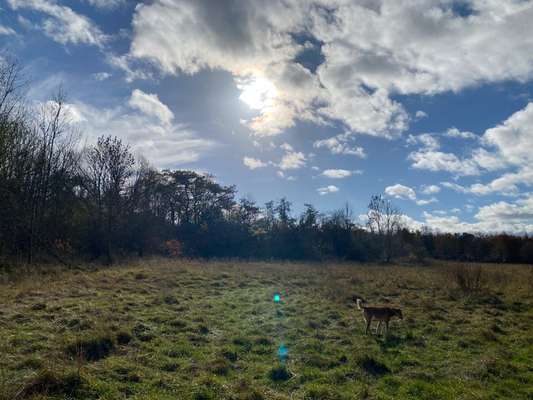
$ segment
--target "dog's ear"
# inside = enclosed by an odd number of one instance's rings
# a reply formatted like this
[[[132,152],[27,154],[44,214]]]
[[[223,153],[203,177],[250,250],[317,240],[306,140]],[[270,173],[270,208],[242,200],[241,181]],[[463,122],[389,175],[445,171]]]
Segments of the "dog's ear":
[[[355,303],[357,303],[357,300],[362,300],[360,301],[365,302],[363,298],[361,296],[354,294],[352,297],[352,301]]]
[[[359,300],[363,303],[366,303],[366,301],[360,296],[356,294],[355,293],[352,297],[352,301],[355,303],[357,303],[357,300]]]

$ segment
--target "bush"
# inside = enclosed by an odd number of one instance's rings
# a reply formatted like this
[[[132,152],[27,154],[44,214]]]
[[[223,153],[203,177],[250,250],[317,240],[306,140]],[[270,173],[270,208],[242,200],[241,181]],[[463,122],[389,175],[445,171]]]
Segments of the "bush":
[[[168,256],[172,258],[174,258],[181,257],[183,253],[182,245],[180,241],[176,240],[169,240],[165,242],[165,251]]]
[[[465,294],[469,295],[479,293],[485,286],[487,278],[486,275],[481,266],[477,265],[457,265],[451,269],[451,277],[456,286]]]

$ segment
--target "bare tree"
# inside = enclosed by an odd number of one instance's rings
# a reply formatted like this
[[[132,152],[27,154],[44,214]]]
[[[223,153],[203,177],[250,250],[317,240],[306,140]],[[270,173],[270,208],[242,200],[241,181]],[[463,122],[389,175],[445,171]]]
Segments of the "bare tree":
[[[118,137],[98,137],[96,145],[86,151],[84,163],[81,172],[89,206],[89,213],[94,219],[93,224],[95,229],[92,236],[96,243],[96,255],[105,255],[108,263],[112,263],[112,247],[119,234],[119,227],[125,214],[125,204],[131,179],[134,175],[135,160],[128,145],[123,144]]]
[[[382,244],[383,254],[386,262],[390,262],[393,256],[394,250],[394,238],[396,234],[402,227],[401,220],[401,212],[388,199],[384,198],[380,195],[373,195],[368,206],[367,219],[367,226],[370,232],[378,236]]]

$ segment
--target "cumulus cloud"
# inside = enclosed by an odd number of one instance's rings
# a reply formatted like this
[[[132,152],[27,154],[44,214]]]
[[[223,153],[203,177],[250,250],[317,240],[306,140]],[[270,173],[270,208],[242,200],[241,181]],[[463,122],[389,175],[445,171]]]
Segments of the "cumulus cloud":
[[[530,79],[533,67],[532,40],[528,35],[523,35],[533,14],[533,5],[529,2],[503,2],[476,0],[469,2],[472,12],[465,16],[455,12],[453,2],[400,2],[393,0],[385,0],[374,6],[368,2],[352,2],[339,0],[331,2],[335,12],[324,13],[327,18],[317,19],[316,36],[325,42],[323,49],[327,62],[335,61],[346,68],[342,72],[347,80],[358,79],[371,88],[380,88],[404,94],[423,93],[434,93],[450,90],[455,91],[481,82],[511,79],[522,81]],[[525,49],[529,49],[527,56],[523,57]],[[489,60],[485,54],[492,54]]]
[[[434,197],[426,199],[421,199],[417,198],[416,191],[411,187],[400,184],[396,184],[391,186],[386,187],[384,192],[388,195],[397,199],[410,200],[414,202],[420,206],[425,206],[439,201]],[[433,193],[437,193],[433,187],[432,190],[426,190],[425,192],[426,194]]]
[[[150,60],[166,73],[194,74],[203,69],[218,69],[230,72],[243,93],[259,81],[269,82],[275,93],[260,109],[257,117],[244,122],[254,133],[262,135],[278,134],[300,120],[323,123],[330,119],[339,121],[353,132],[393,138],[408,128],[409,117],[401,103],[392,99],[395,94],[431,94],[449,91],[455,91],[484,82],[494,82],[510,80],[525,81],[533,76],[533,39],[524,34],[533,16],[533,5],[529,2],[502,2],[475,0],[469,3],[471,10],[467,15],[459,15],[451,2],[399,2],[395,0],[383,0],[379,3],[336,0],[287,1],[283,0],[240,2],[236,0],[221,2],[183,0],[173,1],[158,0],[137,6],[133,20],[133,39],[129,56]],[[302,31],[319,45],[309,45],[318,56],[316,68],[306,68],[298,63],[298,55],[310,47],[301,38]],[[415,118],[424,118],[423,112],[417,112]]]
[[[243,122],[256,134],[263,135],[277,134],[294,125],[297,119],[322,124],[328,119],[340,120],[353,131],[392,138],[407,127],[408,117],[400,103],[390,100],[388,90],[367,90],[356,80],[345,82],[339,79],[339,65],[335,63],[323,63],[320,73],[314,73],[296,62],[297,55],[305,49],[305,45],[297,40],[295,34],[307,30],[312,34],[313,24],[311,16],[318,4],[274,0],[266,3],[257,1],[215,4],[203,1],[179,1],[175,2],[157,1],[137,7],[133,22],[134,35],[130,53],[133,57],[150,59],[159,65],[162,71],[172,74],[180,73],[193,74],[203,69],[222,69],[230,72],[234,77],[238,88],[244,93],[251,88],[257,88],[260,81],[262,88],[270,87],[267,101],[258,101],[254,96],[252,104],[258,104],[259,116]]]
[[[279,168],[282,170],[298,169],[306,165],[306,156],[301,152],[289,151],[284,154],[279,164]]]
[[[466,186],[450,182],[443,182],[442,185],[459,193],[468,193],[482,196],[497,193],[495,194],[510,196],[517,196],[520,192],[519,187],[520,185],[533,186],[533,168],[527,166],[516,172],[512,172],[506,173],[497,178],[487,183],[477,183]]]
[[[429,205],[429,204],[438,202],[438,200],[434,197],[432,197],[428,199],[420,199],[415,201],[417,205],[422,206]]]
[[[349,177],[355,174],[361,174],[362,172],[358,170],[352,171],[354,170],[336,169],[327,169],[323,171],[321,175],[327,177],[327,178],[338,179]]]
[[[195,132],[182,125],[176,124],[167,125],[143,113],[124,106],[118,106],[111,108],[97,108],[82,102],[75,102],[68,105],[69,110],[74,121],[87,139],[88,144],[95,142],[97,137],[103,134],[117,136],[130,146],[134,152],[142,154],[155,166],[161,168],[171,168],[196,161],[213,149],[216,145],[214,141],[199,138]]]
[[[363,148],[359,146],[351,146],[349,142],[351,135],[341,134],[330,138],[318,140],[313,143],[313,147],[318,149],[325,148],[329,150],[331,154],[335,154],[352,155],[361,158],[366,158],[366,154]]]
[[[13,10],[22,9],[29,9],[46,15],[40,26],[44,33],[55,41],[62,44],[84,44],[93,45],[101,47],[108,39],[106,35],[87,17],[77,13],[69,7],[60,5],[53,0],[6,0]]]
[[[419,120],[428,117],[428,114],[425,112],[421,110],[417,110],[415,114],[415,119]]]
[[[165,125],[169,125],[174,118],[174,115],[170,109],[166,105],[161,102],[156,94],[148,94],[136,88],[132,93],[128,103],[130,107],[137,109],[149,116],[155,117]]]
[[[445,133],[445,136],[449,137],[465,139],[478,139],[479,137],[475,134],[469,131],[461,131],[455,127],[451,127],[453,128],[449,128]]]
[[[428,150],[436,150],[440,148],[440,143],[438,139],[434,135],[427,133],[416,135],[412,135],[412,134],[407,137],[406,142],[410,145],[420,145],[423,149]]]
[[[243,159],[243,164],[247,167],[252,170],[265,167],[269,164],[264,162],[259,159],[254,158],[245,156]]]
[[[533,147],[533,103],[529,103],[525,108],[516,112],[501,124],[493,128],[488,129],[483,136],[482,141],[488,145],[496,148],[500,156],[505,159],[508,163],[520,166],[529,164],[533,162],[533,153],[531,150]]]
[[[111,76],[111,74],[107,72],[98,72],[100,73],[95,73],[92,75],[95,80],[99,81],[103,81],[109,79]]]
[[[432,184],[433,185],[423,185],[421,189],[421,192],[425,194],[434,194],[439,193],[441,189],[440,186]]]
[[[412,167],[416,169],[420,169],[434,171],[446,171],[459,176],[476,175],[480,173],[478,166],[472,159],[460,159],[455,154],[429,150],[423,150],[410,153],[408,159],[412,161]]]
[[[443,186],[461,193],[468,193],[480,196],[484,195],[495,194],[510,196],[517,196],[523,186],[528,187],[533,186],[533,155],[530,150],[533,146],[533,103],[529,103],[525,108],[516,112],[501,124],[487,130],[479,141],[485,146],[472,150],[470,158],[460,159],[452,154],[424,152],[425,151],[410,153],[409,158],[414,162],[413,167],[436,171],[441,170],[452,172],[458,175],[477,175],[485,171],[495,171],[504,170],[501,175],[485,183],[476,183],[468,185],[463,185],[444,181]]]
[[[529,233],[533,230],[533,198],[529,196],[526,198],[520,199],[513,203],[501,201],[480,207],[475,215],[473,222],[462,221],[459,217],[446,215],[447,216],[434,215],[437,213],[424,213],[425,225],[435,230],[454,233],[471,232],[480,232],[524,234]]]
[[[337,186],[333,185],[329,185],[325,187],[318,188],[317,191],[320,195],[324,195],[332,193],[335,193],[339,191],[339,189]]]
[[[108,10],[116,8],[126,3],[126,0],[86,0],[89,4],[97,8],[102,9]]]
[[[403,199],[416,200],[416,192],[411,188],[407,186],[405,186],[401,184],[394,184],[396,185],[386,187],[385,189],[385,193],[390,196],[400,199]]]

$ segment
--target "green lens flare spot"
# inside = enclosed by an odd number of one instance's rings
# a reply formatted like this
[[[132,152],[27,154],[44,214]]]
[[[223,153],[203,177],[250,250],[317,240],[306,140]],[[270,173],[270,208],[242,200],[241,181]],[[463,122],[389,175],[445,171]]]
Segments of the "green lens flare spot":
[[[281,344],[278,349],[278,356],[281,361],[284,361],[288,356],[288,352],[289,354],[287,347],[283,344]]]
[[[279,303],[281,301],[281,297],[280,294],[276,293],[275,295],[274,293],[273,300],[275,303]]]

